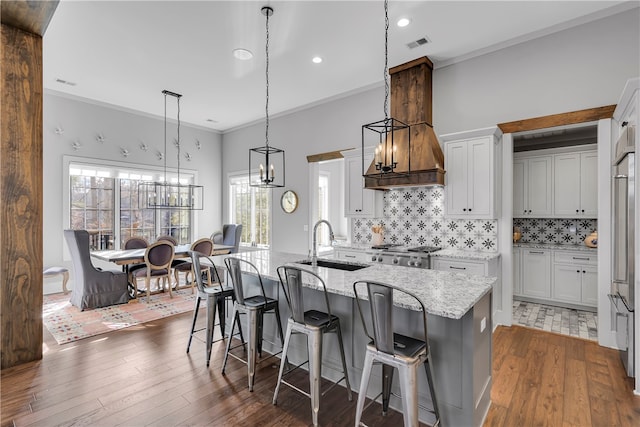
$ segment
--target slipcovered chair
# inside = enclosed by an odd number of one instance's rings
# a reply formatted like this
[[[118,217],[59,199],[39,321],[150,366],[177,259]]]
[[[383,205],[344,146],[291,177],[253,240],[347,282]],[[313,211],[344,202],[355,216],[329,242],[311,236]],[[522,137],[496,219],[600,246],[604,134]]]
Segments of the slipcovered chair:
[[[94,267],[90,259],[89,242],[89,233],[85,230],[64,230],[64,236],[70,251],[73,263],[74,281],[70,303],[82,310],[103,307],[118,304],[127,303],[129,299],[127,274],[119,271],[103,271]]]
[[[218,244],[230,246],[235,247],[228,253],[237,253],[242,233],[242,224],[224,224],[222,231],[218,231],[213,233],[210,240],[213,240],[214,244]]]

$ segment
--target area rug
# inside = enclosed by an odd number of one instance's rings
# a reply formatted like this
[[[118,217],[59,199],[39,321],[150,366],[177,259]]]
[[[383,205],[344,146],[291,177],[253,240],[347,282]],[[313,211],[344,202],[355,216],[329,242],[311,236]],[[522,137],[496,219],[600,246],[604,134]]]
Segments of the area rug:
[[[192,294],[190,289],[173,291],[173,299],[166,293],[151,295],[151,301],[147,302],[146,296],[139,299],[137,303],[122,304],[101,308],[82,311],[69,303],[70,295],[58,294],[44,295],[43,306],[43,323],[59,344],[63,344],[147,322],[193,310],[196,293]]]

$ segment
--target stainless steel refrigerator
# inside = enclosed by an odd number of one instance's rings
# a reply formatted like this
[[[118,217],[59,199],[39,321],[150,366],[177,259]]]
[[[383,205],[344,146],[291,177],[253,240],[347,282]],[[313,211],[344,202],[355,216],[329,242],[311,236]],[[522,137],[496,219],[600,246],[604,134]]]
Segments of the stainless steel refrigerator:
[[[613,279],[609,296],[613,308],[612,312],[615,318],[614,325],[616,329],[617,344],[628,376],[635,376],[634,355],[636,348],[634,340],[634,304],[635,292],[634,239],[636,214],[634,210],[635,202],[635,146],[634,127],[626,126],[616,144],[616,156],[614,166],[614,204],[613,227]]]

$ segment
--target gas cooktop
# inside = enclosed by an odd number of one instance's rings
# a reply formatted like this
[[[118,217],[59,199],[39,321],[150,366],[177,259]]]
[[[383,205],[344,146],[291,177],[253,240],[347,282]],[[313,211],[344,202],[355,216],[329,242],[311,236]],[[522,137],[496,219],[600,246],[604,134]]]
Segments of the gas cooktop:
[[[370,248],[375,249],[388,251],[395,252],[408,252],[431,253],[442,249],[439,247],[425,246],[409,247],[399,244],[386,243],[388,244],[375,245]]]

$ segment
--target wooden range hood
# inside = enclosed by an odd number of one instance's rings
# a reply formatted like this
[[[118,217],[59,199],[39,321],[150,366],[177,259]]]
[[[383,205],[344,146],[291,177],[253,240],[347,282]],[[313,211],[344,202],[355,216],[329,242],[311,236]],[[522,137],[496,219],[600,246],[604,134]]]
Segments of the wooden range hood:
[[[365,188],[385,190],[396,187],[427,185],[444,185],[444,156],[432,125],[432,77],[433,65],[429,58],[425,56],[392,68],[388,71],[391,77],[391,117],[410,125],[410,170],[408,174],[402,175],[408,168],[408,154],[406,137],[393,142],[397,145],[398,167],[396,171],[401,174],[383,178],[372,176],[365,177]],[[376,174],[376,169],[373,161],[365,175]]]

